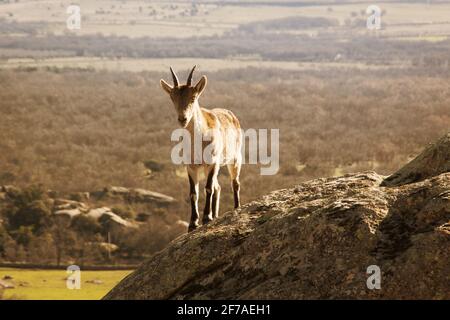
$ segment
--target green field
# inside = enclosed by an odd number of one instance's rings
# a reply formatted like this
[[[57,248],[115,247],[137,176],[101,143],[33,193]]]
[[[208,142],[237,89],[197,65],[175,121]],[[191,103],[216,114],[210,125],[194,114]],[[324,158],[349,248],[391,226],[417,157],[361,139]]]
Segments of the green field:
[[[13,277],[12,281],[15,285],[15,289],[4,289],[3,296],[4,299],[39,300],[95,300],[100,299],[123,278],[131,272],[130,270],[110,271],[81,271],[81,288],[78,290],[71,290],[66,288],[66,280],[67,274],[65,270],[35,270],[4,268],[0,268],[0,280],[6,275]],[[96,285],[90,281],[98,280]]]

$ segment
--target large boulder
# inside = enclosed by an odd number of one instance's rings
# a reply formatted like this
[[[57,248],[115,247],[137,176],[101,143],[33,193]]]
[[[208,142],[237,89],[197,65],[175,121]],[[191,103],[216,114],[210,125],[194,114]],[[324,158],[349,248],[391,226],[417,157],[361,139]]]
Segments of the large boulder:
[[[213,222],[175,240],[166,248],[149,259],[108,293],[105,299],[367,299],[450,299],[449,279],[450,271],[450,174],[436,167],[434,172],[422,167],[424,173],[420,181],[389,187],[381,186],[385,177],[372,172],[357,173],[335,178],[319,179],[300,184],[292,188],[276,191],[235,211],[229,212]],[[367,283],[369,277],[368,268],[374,265],[381,271],[381,289],[369,289]],[[447,156],[437,154],[434,159],[441,159]],[[433,150],[443,150],[436,144]]]
[[[382,186],[398,186],[404,184],[411,183],[424,180],[424,179],[432,177],[445,172],[450,172],[450,131],[437,142],[438,143],[431,144],[418,156],[412,161],[395,173],[386,178],[383,182]]]
[[[64,199],[55,199],[53,202],[53,211],[54,217],[58,219],[60,223],[64,223],[69,226],[73,218],[79,215],[87,213],[90,209],[89,206],[81,202]]]

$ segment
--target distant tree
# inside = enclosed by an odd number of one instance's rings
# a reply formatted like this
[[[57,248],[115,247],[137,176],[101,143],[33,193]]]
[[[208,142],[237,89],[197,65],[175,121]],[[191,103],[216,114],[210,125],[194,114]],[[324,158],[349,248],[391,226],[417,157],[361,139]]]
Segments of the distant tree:
[[[18,244],[12,238],[8,238],[5,243],[4,245],[4,249],[3,256],[6,261],[13,262],[24,262],[26,259],[26,252],[23,246]]]
[[[12,262],[16,261],[16,258],[18,246],[16,242],[10,237],[7,237],[3,245],[4,246],[3,251],[3,257],[6,261],[10,261]]]
[[[99,222],[102,227],[102,234],[106,236],[107,234],[113,230],[116,223],[115,223],[109,215],[104,215],[100,217]]]
[[[0,256],[3,256],[6,246],[7,242],[11,239],[12,240],[8,233],[4,227],[0,225]]]
[[[52,236],[50,233],[46,233],[38,237],[36,237],[28,244],[27,251],[28,261],[34,263],[48,263],[54,260],[56,256],[55,247],[54,241]]]
[[[25,262],[27,259],[27,253],[24,247],[25,246],[19,245],[17,247],[15,259],[18,262]]]
[[[36,200],[41,200],[45,198],[45,191],[42,186],[38,185],[33,185],[29,187],[24,189],[16,189],[11,191],[9,195],[12,200],[12,203],[17,207],[23,207]]]
[[[32,230],[34,226],[20,226],[19,228],[11,232],[11,234],[15,240],[18,244],[26,247],[27,246],[32,242],[34,238],[35,238]]]
[[[45,229],[51,225],[51,212],[50,207],[47,201],[47,197],[41,186],[33,186],[22,190],[18,190],[13,192],[10,196],[11,200],[3,211],[7,219],[7,230],[12,231],[17,230],[21,227],[30,227],[35,234],[41,234]]]
[[[22,227],[30,227],[33,232],[38,234],[42,233],[45,229],[51,225],[51,211],[47,205],[41,200],[36,200],[16,210],[11,211],[8,218],[9,226],[11,230],[16,230]]]
[[[65,255],[71,257],[77,255],[78,246],[76,233],[72,229],[67,229],[65,225],[61,222],[56,222],[52,227],[50,232],[54,241],[54,245],[56,253],[55,255],[56,263],[59,266],[61,263]]]
[[[112,212],[116,214],[125,219],[133,219],[136,215],[132,207],[128,206],[121,205],[117,205],[112,208]]]
[[[77,259],[77,264],[83,265],[85,259],[93,256],[98,257],[92,251],[92,246],[88,246],[89,243],[96,242],[102,242],[102,238],[100,234],[102,227],[100,223],[95,219],[91,217],[84,215],[77,215],[72,221],[71,228],[76,234],[76,242],[72,248],[72,253]]]
[[[86,239],[90,239],[91,238],[101,231],[101,227],[100,223],[97,222],[97,220],[89,216],[85,215],[79,215],[75,217],[74,217],[71,224],[71,228],[75,231],[82,237]]]

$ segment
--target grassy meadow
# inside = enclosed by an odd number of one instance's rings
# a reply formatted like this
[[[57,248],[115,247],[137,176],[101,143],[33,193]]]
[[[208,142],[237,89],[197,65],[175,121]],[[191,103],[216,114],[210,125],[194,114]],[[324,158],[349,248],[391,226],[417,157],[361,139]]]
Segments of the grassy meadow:
[[[5,289],[3,292],[3,299],[36,300],[96,300],[100,299],[122,279],[131,272],[126,270],[114,271],[82,271],[81,276],[81,288],[77,290],[75,289],[71,290],[66,288],[66,280],[67,274],[65,270],[44,270],[5,268],[0,268],[0,279],[7,275],[12,277],[15,284],[15,289]]]

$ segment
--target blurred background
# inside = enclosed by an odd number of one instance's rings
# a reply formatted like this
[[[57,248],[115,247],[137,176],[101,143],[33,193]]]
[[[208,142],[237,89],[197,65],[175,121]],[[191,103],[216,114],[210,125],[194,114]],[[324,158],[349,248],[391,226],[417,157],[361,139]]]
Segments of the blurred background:
[[[173,239],[186,232],[190,214],[187,177],[184,168],[172,165],[170,134],[178,125],[175,111],[168,97],[159,87],[160,78],[170,80],[169,66],[173,66],[183,81],[194,64],[198,65],[194,82],[204,73],[208,76],[208,85],[200,101],[202,106],[229,108],[237,115],[243,128],[280,129],[280,171],[274,176],[261,176],[257,165],[243,166],[241,194],[244,204],[273,190],[292,186],[306,180],[367,170],[388,174],[402,166],[428,144],[448,131],[450,120],[450,1],[340,1],[314,0],[180,1],[108,0],[50,1],[0,0],[0,267],[0,292],[10,284],[15,289],[3,291],[6,297],[33,298],[66,298],[68,293],[59,273],[33,274],[16,268],[65,266],[74,264],[115,269],[110,273],[91,273],[84,284],[89,290],[70,294],[68,298],[98,298],[139,262],[165,247]],[[226,171],[222,170],[221,213],[232,209],[232,195]],[[79,28],[73,26],[74,11],[67,11],[70,4],[80,7]],[[377,13],[381,23],[372,29],[366,21]],[[378,6],[379,12],[366,11],[370,4]]]

